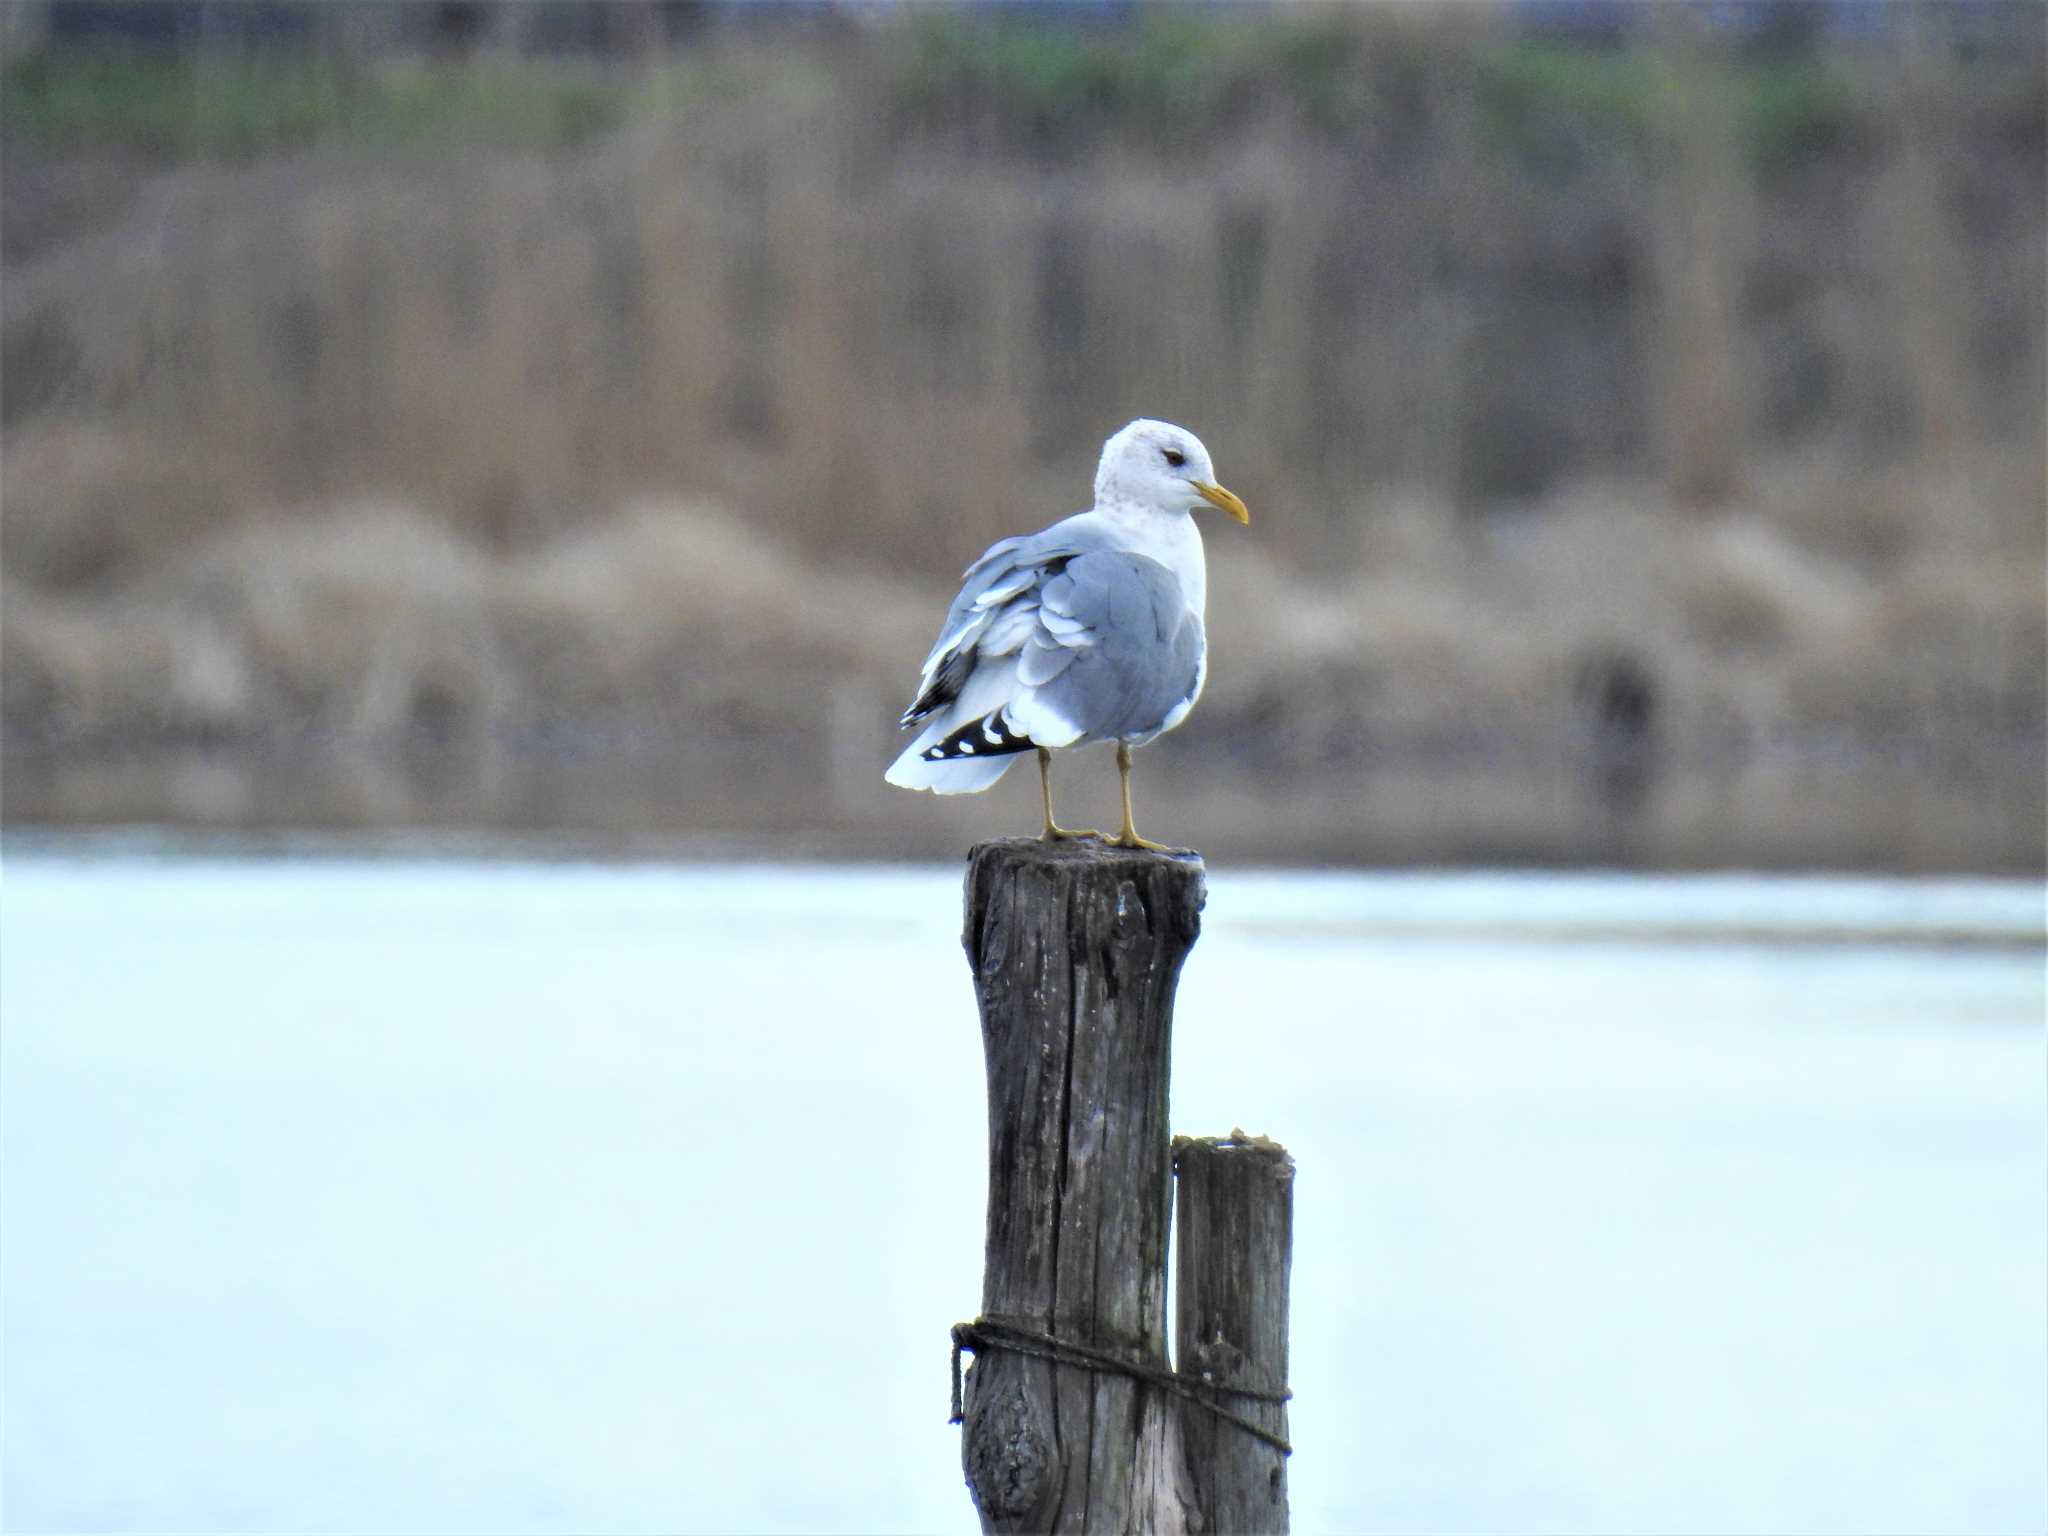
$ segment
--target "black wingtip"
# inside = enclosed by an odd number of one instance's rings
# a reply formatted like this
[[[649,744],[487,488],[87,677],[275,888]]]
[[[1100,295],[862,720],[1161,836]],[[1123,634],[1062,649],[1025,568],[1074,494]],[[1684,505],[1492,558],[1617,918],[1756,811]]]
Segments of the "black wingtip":
[[[998,710],[962,726],[947,737],[924,750],[919,756],[926,761],[943,761],[963,758],[1001,756],[1034,749],[1036,745],[1028,736],[1015,732]]]

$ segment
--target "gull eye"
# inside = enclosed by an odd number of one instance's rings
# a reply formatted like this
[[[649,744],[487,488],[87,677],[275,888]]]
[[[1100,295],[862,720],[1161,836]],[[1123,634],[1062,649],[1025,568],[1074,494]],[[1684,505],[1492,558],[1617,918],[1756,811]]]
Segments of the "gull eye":
[[[1175,448],[1168,448],[1163,450],[1163,455],[1167,463],[1174,468],[1182,467],[1186,461],[1185,455],[1179,450]]]

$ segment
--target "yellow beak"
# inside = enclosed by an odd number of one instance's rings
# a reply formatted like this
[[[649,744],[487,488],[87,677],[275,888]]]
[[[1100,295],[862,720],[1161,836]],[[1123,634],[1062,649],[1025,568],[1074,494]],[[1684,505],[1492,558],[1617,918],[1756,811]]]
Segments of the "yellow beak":
[[[1251,520],[1249,511],[1241,499],[1232,492],[1218,485],[1191,480],[1191,487],[1205,500],[1228,514],[1241,524],[1248,525]]]

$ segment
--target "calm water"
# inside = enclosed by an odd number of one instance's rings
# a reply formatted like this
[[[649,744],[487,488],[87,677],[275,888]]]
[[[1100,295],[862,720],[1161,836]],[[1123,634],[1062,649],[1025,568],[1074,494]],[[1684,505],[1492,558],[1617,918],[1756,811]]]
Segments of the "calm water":
[[[952,869],[76,859],[28,851],[0,872],[5,1511],[11,1530],[973,1531],[946,1416],[946,1328],[977,1305],[983,1169],[982,1074]],[[1173,1117],[1184,1132],[1266,1131],[1297,1154],[1293,1503],[1297,1531],[2019,1531],[2048,1525],[2048,1127],[2040,886],[1728,879],[1253,875],[1222,871],[1180,993]]]

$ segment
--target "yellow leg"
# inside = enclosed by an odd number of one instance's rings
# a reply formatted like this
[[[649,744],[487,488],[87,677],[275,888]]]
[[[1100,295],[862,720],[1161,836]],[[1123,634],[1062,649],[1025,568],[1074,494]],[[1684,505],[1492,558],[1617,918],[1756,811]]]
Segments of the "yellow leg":
[[[1043,747],[1036,749],[1041,773],[1041,782],[1044,828],[1043,838],[1047,841],[1093,837],[1100,838],[1100,833],[1092,829],[1074,830],[1060,828],[1054,821],[1050,785],[1050,769],[1051,753]]]
[[[1169,851],[1165,845],[1147,840],[1139,835],[1134,827],[1130,785],[1132,762],[1130,749],[1126,743],[1119,742],[1117,748],[1117,762],[1121,779],[1123,814],[1123,824],[1119,836],[1111,842],[1113,846],[1147,849],[1153,851]]]

